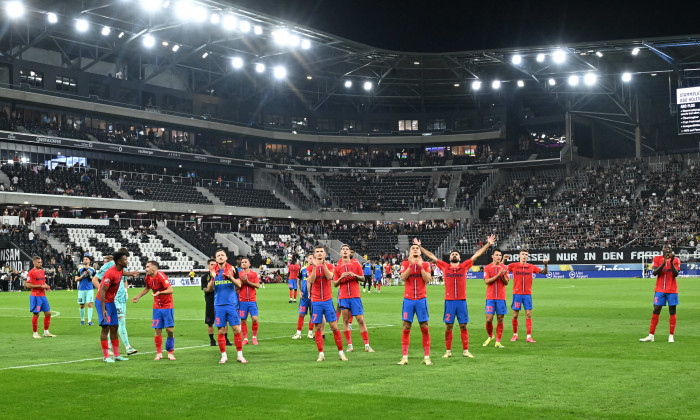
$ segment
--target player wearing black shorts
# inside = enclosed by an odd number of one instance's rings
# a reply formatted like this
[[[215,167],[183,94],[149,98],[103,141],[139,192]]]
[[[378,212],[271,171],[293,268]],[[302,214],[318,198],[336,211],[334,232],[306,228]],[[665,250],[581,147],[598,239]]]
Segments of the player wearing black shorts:
[[[211,278],[210,272],[211,272],[216,264],[216,259],[210,258],[208,262],[208,267],[209,269],[206,274],[201,277],[201,287],[204,292],[205,302],[206,302],[205,315],[205,323],[207,326],[207,330],[210,340],[210,346],[216,346],[218,345],[213,335],[213,325],[215,320],[214,299],[214,291],[208,292],[207,287]],[[226,333],[226,345],[232,345],[229,341]]]

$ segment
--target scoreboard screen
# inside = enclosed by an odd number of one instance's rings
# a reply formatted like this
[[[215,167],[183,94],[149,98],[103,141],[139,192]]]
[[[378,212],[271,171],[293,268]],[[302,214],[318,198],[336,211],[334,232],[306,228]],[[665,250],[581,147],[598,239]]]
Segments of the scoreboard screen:
[[[700,87],[693,87],[689,88],[681,88],[677,89],[677,103],[678,133],[682,135],[685,134],[695,134],[700,133]]]

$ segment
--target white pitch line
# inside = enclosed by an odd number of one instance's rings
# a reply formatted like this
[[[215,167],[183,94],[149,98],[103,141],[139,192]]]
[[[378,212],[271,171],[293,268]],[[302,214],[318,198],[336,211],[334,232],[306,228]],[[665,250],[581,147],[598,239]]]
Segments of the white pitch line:
[[[68,361],[44,363],[40,364],[16,366],[0,368],[0,371],[6,370],[19,369],[56,365],[78,363],[88,361],[103,360],[102,356],[97,358],[91,358]],[[216,347],[208,345],[189,346],[187,347],[175,348],[176,351],[180,351],[190,349],[194,349],[206,347]],[[277,339],[290,338],[290,335],[273,337],[261,338],[258,341],[267,340],[272,340]],[[134,357],[149,354],[155,354],[155,351],[148,351],[146,352],[141,352],[128,357]],[[375,328],[392,327],[396,325],[379,325],[375,326],[368,326],[368,328]]]

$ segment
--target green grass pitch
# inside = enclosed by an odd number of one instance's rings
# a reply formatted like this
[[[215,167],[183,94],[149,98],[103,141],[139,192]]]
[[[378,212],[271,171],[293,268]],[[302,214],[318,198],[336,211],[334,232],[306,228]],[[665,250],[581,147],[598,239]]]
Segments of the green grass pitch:
[[[199,288],[175,288],[175,329],[177,361],[153,361],[153,332],[150,327],[151,299],[146,297],[137,304],[128,303],[127,323],[131,344],[141,352],[127,362],[108,365],[101,362],[98,327],[80,326],[76,292],[58,291],[47,293],[54,315],[50,330],[59,337],[32,340],[27,292],[0,294],[0,418],[205,418],[239,416],[246,418],[500,418],[698,418],[700,414],[700,321],[700,280],[679,278],[680,300],[675,344],[667,343],[668,312],[662,312],[655,343],[641,343],[637,340],[647,334],[651,310],[653,279],[608,279],[562,280],[536,279],[534,287],[533,335],[537,344],[524,343],[524,315],[521,319],[521,340],[512,344],[510,314],[506,316],[503,349],[484,348],[484,284],[480,281],[468,281],[470,348],[476,359],[461,358],[459,334],[455,334],[453,344],[454,358],[444,360],[443,286],[428,287],[433,366],[423,366],[420,330],[413,326],[408,366],[396,366],[400,358],[400,315],[403,287],[384,287],[381,294],[362,294],[374,354],[365,353],[356,323],[352,337],[357,351],[348,354],[350,362],[339,362],[332,336],[326,335],[326,362],[316,363],[317,350],[312,339],[290,340],[296,328],[296,305],[289,303],[286,285],[273,285],[259,291],[260,323],[260,346],[244,346],[249,365],[235,364],[235,348],[229,348],[229,364],[219,365],[218,347],[209,347],[203,318],[204,302]]]

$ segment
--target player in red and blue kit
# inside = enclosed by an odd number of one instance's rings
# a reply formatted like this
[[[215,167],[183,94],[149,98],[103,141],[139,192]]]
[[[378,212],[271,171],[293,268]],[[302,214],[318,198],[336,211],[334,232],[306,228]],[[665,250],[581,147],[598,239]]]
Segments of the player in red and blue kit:
[[[382,275],[382,267],[381,262],[377,262],[374,266],[374,286],[377,293],[380,293],[381,289]]]
[[[295,257],[291,262],[288,267],[288,272],[289,278],[288,282],[289,290],[289,297],[290,295],[289,303],[296,302],[298,286],[298,278],[301,268],[299,264],[298,265]]]
[[[307,280],[311,287],[312,315],[312,321],[315,327],[315,339],[319,353],[317,362],[321,362],[325,360],[323,349],[323,323],[324,318],[328,322],[333,333],[335,342],[339,352],[340,361],[348,361],[343,350],[343,346],[342,337],[337,324],[337,319],[332,300],[332,286],[331,281],[334,277],[334,269],[333,265],[325,261],[326,257],[326,249],[322,246],[316,246],[314,249],[314,257],[312,266],[307,267]]]
[[[369,345],[368,331],[364,319],[364,311],[360,295],[360,290],[359,281],[364,280],[363,269],[357,260],[351,258],[351,251],[348,245],[344,244],[340,248],[341,259],[334,270],[333,285],[339,288],[338,306],[342,312],[344,333],[348,346],[347,351],[352,353],[353,349],[351,338],[350,317],[352,316],[356,318],[358,322],[360,331],[365,347],[365,352],[375,352]]]
[[[165,328],[167,333],[166,348],[169,360],[177,360],[174,356],[174,311],[172,295],[173,288],[167,276],[163,272],[159,271],[159,264],[155,261],[147,261],[146,268],[145,287],[137,296],[132,299],[133,303],[137,303],[141,297],[151,290],[154,301],[153,307],[152,326],[155,330],[155,335],[154,339],[156,350],[156,356],[153,360],[159,360],[163,358],[162,351],[162,329]]]
[[[495,342],[495,348],[505,348],[501,343],[502,336],[504,329],[504,316],[507,312],[506,299],[506,287],[509,281],[507,273],[507,266],[503,264],[502,252],[498,249],[494,249],[492,256],[492,263],[488,264],[484,269],[484,281],[487,286],[486,297],[486,328],[488,336],[482,346],[486,347],[494,340],[492,323],[494,314],[497,316],[497,324]]]
[[[227,254],[225,250],[220,249],[215,254],[216,264],[210,272],[211,278],[207,290],[215,292],[215,325],[218,329],[218,342],[221,353],[221,358],[219,364],[227,363],[226,342],[225,336],[227,328],[227,324],[232,327],[234,334],[234,343],[237,350],[237,361],[244,363],[249,363],[243,356],[242,347],[242,340],[240,326],[240,318],[238,312],[239,298],[236,290],[242,286],[238,272],[234,267],[227,263]]]
[[[260,286],[260,281],[257,273],[250,269],[251,264],[248,257],[243,257],[240,261],[240,266],[239,277],[241,281],[241,287],[239,295],[239,316],[241,320],[241,326],[243,341],[243,345],[249,344],[247,336],[248,331],[247,326],[247,319],[249,313],[251,315],[252,327],[252,345],[258,345],[257,337],[258,327],[258,308],[257,304],[256,291]]]
[[[426,284],[429,284],[432,279],[430,272],[430,264],[422,260],[421,256],[421,249],[419,245],[415,244],[410,246],[408,259],[402,262],[400,275],[405,287],[402,312],[403,325],[402,332],[402,358],[397,364],[404,365],[408,364],[408,350],[410,342],[410,332],[414,317],[417,317],[422,334],[422,338],[424,353],[424,358],[422,362],[427,365],[433,364],[429,357],[430,351],[430,339],[428,323],[429,318],[427,301],[426,296]]]
[[[436,256],[421,246],[421,242],[416,237],[413,243],[418,246],[427,259],[434,261],[443,274],[445,287],[445,296],[443,321],[446,327],[445,334],[446,352],[442,358],[451,358],[451,346],[453,334],[453,326],[456,318],[459,324],[464,357],[474,358],[469,351],[469,336],[467,326],[469,320],[466,296],[466,279],[467,271],[480,256],[491,246],[495,243],[495,235],[488,238],[487,243],[470,258],[461,263],[461,254],[457,251],[450,252],[449,263],[438,259]]]
[[[44,312],[44,333],[42,337],[57,337],[49,332],[51,317],[50,305],[46,297],[46,291],[50,290],[50,286],[46,284],[45,274],[42,268],[42,258],[38,256],[34,256],[32,260],[34,268],[28,272],[25,287],[30,289],[30,310],[33,314],[32,318],[33,338],[38,339],[43,338],[37,333],[39,312]]]
[[[301,295],[298,313],[297,330],[292,339],[301,339],[301,331],[304,324],[304,318],[307,313],[311,314],[312,310],[307,279],[308,276],[307,271],[313,264],[313,255],[309,254],[306,258],[306,265],[300,272],[301,279],[300,280],[300,285]],[[307,338],[314,338],[312,317],[309,320]]]
[[[117,308],[115,304],[115,298],[118,292],[124,271],[128,264],[129,252],[118,251],[113,254],[114,266],[108,269],[103,275],[95,302],[95,306],[101,328],[101,334],[100,339],[104,357],[103,362],[113,363],[116,361],[126,361],[127,359],[119,354],[119,349],[118,328],[119,324]],[[108,333],[111,339],[112,350],[114,355],[113,358],[109,356]]]
[[[662,250],[662,255],[654,256],[652,273],[657,276],[654,298],[652,317],[648,336],[639,340],[643,342],[653,342],[656,328],[659,321],[659,316],[663,306],[669,305],[669,335],[668,342],[674,343],[674,338],[676,322],[676,307],[679,303],[677,283],[677,277],[680,271],[680,259],[676,257],[668,243]]]
[[[510,341],[517,341],[518,337],[518,317],[521,309],[525,309],[526,318],[527,342],[532,343],[536,342],[531,336],[532,328],[532,321],[531,314],[533,307],[531,292],[532,288],[533,275],[537,273],[548,274],[548,260],[543,260],[544,269],[528,263],[527,262],[530,253],[526,250],[521,250],[519,254],[520,261],[512,263],[508,265],[508,271],[513,274],[513,298],[511,308],[514,312],[512,321],[513,331],[513,336]]]

